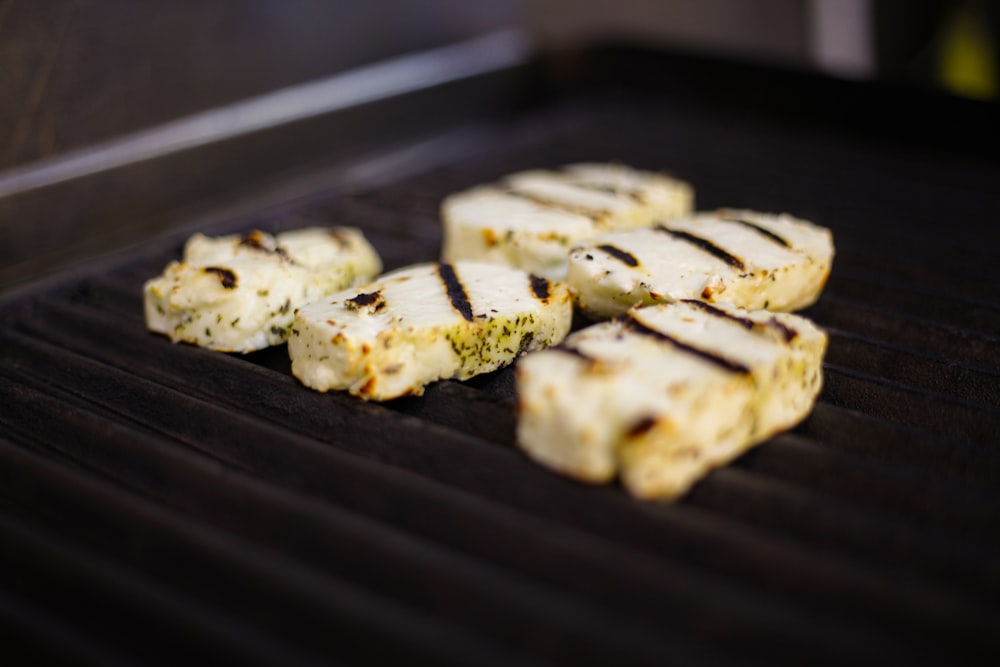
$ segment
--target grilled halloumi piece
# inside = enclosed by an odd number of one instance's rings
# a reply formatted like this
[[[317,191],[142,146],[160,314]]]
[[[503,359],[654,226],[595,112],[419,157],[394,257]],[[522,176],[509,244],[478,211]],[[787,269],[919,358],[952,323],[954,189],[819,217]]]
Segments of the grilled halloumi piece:
[[[655,220],[667,220],[691,213],[694,192],[689,184],[655,173],[631,169],[620,164],[573,164],[556,171],[533,170],[512,174],[496,184],[478,187],[446,197],[442,205],[443,233],[444,239],[442,257],[446,263],[461,260],[483,261],[519,268],[553,280],[564,280],[569,250],[574,244],[600,233],[649,225]]]
[[[622,317],[580,330],[553,349],[526,356],[517,363],[518,418],[518,445],[540,463],[580,480],[595,483],[608,482],[618,476],[633,495],[643,498],[675,498],[713,468],[734,458],[754,444],[796,424],[807,415],[822,385],[821,367],[827,336],[807,319],[795,315],[743,310],[727,304],[710,305],[696,300],[631,309]]]
[[[306,385],[319,391],[344,390],[363,398],[382,401],[405,395],[421,395],[429,382],[451,378],[461,380],[505,366],[523,352],[545,348],[562,340],[571,327],[572,305],[566,285],[508,268],[484,263],[422,264],[390,272],[368,285],[342,292],[298,310],[288,344],[293,374]]]
[[[632,306],[688,299],[729,302],[750,309],[765,308],[774,311],[790,311],[806,307],[817,299],[830,273],[834,250],[830,230],[788,215],[772,215],[743,210],[723,210],[670,221],[648,228],[603,235],[577,245],[570,254],[567,280],[578,308],[594,320],[619,315]]]
[[[147,326],[151,331],[167,335],[175,342],[183,341],[218,351],[246,353],[284,342],[287,338],[295,308],[373,277],[381,270],[381,262],[375,250],[357,228],[309,228],[281,233],[276,236],[260,231],[211,238],[199,233],[192,236],[185,245],[182,262],[172,261],[160,276],[144,284],[144,307]]]

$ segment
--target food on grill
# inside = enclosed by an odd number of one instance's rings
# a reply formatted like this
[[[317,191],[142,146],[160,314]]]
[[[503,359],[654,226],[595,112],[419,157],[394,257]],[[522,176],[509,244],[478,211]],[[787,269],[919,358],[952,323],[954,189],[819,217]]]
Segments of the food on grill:
[[[555,171],[533,170],[512,174],[495,184],[478,187],[448,196],[442,205],[444,243],[442,257],[444,261],[472,260],[507,265],[555,280],[565,279],[569,250],[577,243],[600,233],[649,225],[655,220],[667,220],[691,213],[693,194],[690,184],[661,175],[612,164],[574,164]]]
[[[521,271],[485,263],[459,262],[422,264],[394,271],[363,287],[345,291],[298,309],[289,342],[292,372],[304,384],[319,391],[344,390],[368,400],[386,400],[405,395],[421,395],[428,383],[441,379],[465,379],[506,366],[522,352],[541,349],[560,342],[570,330],[573,306],[566,286]]]
[[[182,262],[172,261],[160,276],[144,284],[144,307],[147,326],[150,330],[167,335],[175,342],[181,341],[224,352],[249,352],[284,342],[287,338],[295,309],[304,304],[372,278],[381,270],[381,262],[375,250],[356,228],[339,227],[302,229],[273,235],[261,231],[211,238],[199,233],[192,236],[185,245]]]
[[[834,252],[830,230],[788,215],[775,215],[743,210],[725,209],[667,222],[648,228],[606,234],[576,245],[570,254],[567,280],[578,308],[592,319],[604,319],[621,314],[632,306],[688,299],[729,302],[750,309],[765,308],[774,311],[789,311],[806,307],[817,299],[829,275]]]
[[[586,482],[608,482],[618,476],[633,495],[643,498],[675,498],[711,469],[732,459],[752,445],[796,424],[808,414],[821,387],[826,335],[808,320],[797,315],[743,310],[727,304],[711,305],[697,300],[635,308],[618,318],[580,330],[553,349],[526,356],[517,363],[518,444],[533,458],[551,468]]]

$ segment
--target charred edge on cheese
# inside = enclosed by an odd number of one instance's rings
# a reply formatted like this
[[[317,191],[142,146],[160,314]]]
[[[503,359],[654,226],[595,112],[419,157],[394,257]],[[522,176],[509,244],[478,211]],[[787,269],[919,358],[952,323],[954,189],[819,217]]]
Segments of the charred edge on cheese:
[[[746,318],[731,314],[702,301],[685,299],[680,302],[695,306],[709,314],[727,319],[738,323],[748,330],[752,330],[756,327],[766,326],[778,331],[782,336],[786,342],[791,342],[798,335],[798,331],[790,327],[774,318],[762,323]]]
[[[692,299],[684,299],[680,302],[694,306],[713,316],[719,317],[725,319],[738,323],[748,330],[753,330],[757,323],[750,319],[731,314],[705,302]]]
[[[237,285],[237,276],[233,271],[227,268],[213,267],[206,267],[204,270],[205,273],[215,273],[218,277],[222,286],[226,289],[234,289]]]
[[[596,220],[598,220],[608,215],[610,212],[600,209],[592,209],[577,205],[546,199],[543,197],[512,189],[504,191],[506,195],[527,200],[544,207],[556,209],[584,216]]]
[[[691,244],[712,255],[738,270],[745,271],[746,267],[742,260],[717,246],[708,240],[686,232],[677,230],[673,230],[661,225],[657,225],[654,229],[668,234]]]
[[[438,272],[445,286],[446,291],[453,307],[457,311],[462,315],[464,319],[471,322],[473,319],[472,307],[464,287],[455,272],[454,268],[451,264],[441,263],[438,266]]]
[[[633,439],[641,436],[651,430],[657,424],[657,419],[652,416],[646,416],[638,421],[629,428],[626,434],[629,439]]]
[[[631,315],[627,314],[620,318],[623,323],[634,332],[652,337],[670,344],[675,347],[691,354],[731,372],[747,375],[752,371],[744,365],[725,358],[708,351],[692,346],[664,333],[649,327],[635,319]]]
[[[639,263],[637,259],[630,253],[610,244],[603,244],[596,247],[606,253],[622,262],[629,267],[636,267]]]
[[[640,204],[644,204],[645,200],[641,191],[609,185],[571,181],[571,185],[575,187],[587,190],[609,193],[610,194],[625,196]]]
[[[265,250],[262,239],[262,235],[261,232],[255,230],[247,233],[241,237],[239,244],[251,248],[259,250]]]
[[[767,323],[767,324],[780,332],[784,338],[786,342],[790,342],[798,336],[798,331],[793,328],[786,325],[775,318],[771,318]]]
[[[340,246],[346,248],[351,246],[351,239],[347,233],[338,228],[327,229],[327,235],[336,241]]]
[[[369,293],[361,293],[354,297],[345,300],[345,305],[353,309],[358,310],[362,308],[367,308],[371,312],[378,312],[383,309],[386,305],[384,297],[380,291],[377,290]]]
[[[291,261],[291,259],[288,255],[286,250],[282,247],[278,246],[272,250],[264,246],[261,232],[254,230],[241,237],[239,244],[243,246],[264,252],[268,254],[275,254],[286,260]]]
[[[546,303],[550,295],[550,281],[534,274],[530,274],[530,283],[532,292],[536,298]]]
[[[719,219],[729,222],[740,224],[755,231],[764,237],[784,247],[791,247],[789,243],[782,237],[759,225],[749,221],[734,217],[724,216]]]
[[[580,349],[568,344],[561,344],[551,347],[552,350],[565,353],[578,358],[592,364],[598,363],[597,359],[588,355],[582,351]]]

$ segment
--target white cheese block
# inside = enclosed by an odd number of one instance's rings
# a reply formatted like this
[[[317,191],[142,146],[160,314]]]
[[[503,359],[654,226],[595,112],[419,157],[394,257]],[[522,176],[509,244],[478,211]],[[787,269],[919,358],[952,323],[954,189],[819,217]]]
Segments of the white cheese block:
[[[659,174],[611,164],[574,164],[555,171],[532,170],[513,174],[496,184],[478,187],[446,197],[442,205],[443,237],[442,259],[447,262],[466,260],[489,262],[519,268],[553,280],[564,280],[570,247],[599,233],[650,225],[655,220],[668,220],[691,212],[694,192],[689,184]]]
[[[249,352],[284,342],[287,338],[295,309],[302,305],[372,278],[381,270],[381,262],[375,250],[356,228],[309,228],[272,235],[261,231],[211,238],[199,233],[192,236],[185,245],[182,261],[171,262],[160,276],[144,284],[144,307],[147,326],[151,331],[167,335],[175,342],[181,341],[224,352]]]
[[[730,302],[749,309],[789,311],[806,307],[817,299],[830,273],[834,252],[830,230],[794,217],[727,209],[666,222],[659,226],[602,235],[577,245],[570,254],[567,280],[579,309],[594,320],[617,316],[633,306],[688,299]]]
[[[625,316],[577,331],[555,348],[521,358],[517,367],[518,415],[518,444],[532,458],[553,469],[583,481],[601,483],[618,478],[633,495],[642,498],[676,498],[714,467],[729,461],[754,444],[798,423],[811,409],[822,383],[821,367],[827,336],[807,319],[795,315],[743,310],[727,304],[710,305],[696,300],[631,309]]]
[[[509,365],[520,353],[544,348],[562,341],[571,327],[572,303],[566,285],[508,268],[484,263],[460,262],[453,264],[422,264],[390,272],[368,285],[339,293],[298,310],[288,344],[293,374],[306,385],[319,391],[344,390],[365,399],[386,400],[405,395],[421,395],[428,383],[441,379],[465,379]]]

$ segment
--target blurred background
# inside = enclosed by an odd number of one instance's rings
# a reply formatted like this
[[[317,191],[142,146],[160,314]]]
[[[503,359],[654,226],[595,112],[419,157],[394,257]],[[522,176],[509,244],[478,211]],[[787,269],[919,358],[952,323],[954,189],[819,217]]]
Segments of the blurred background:
[[[524,31],[534,48],[548,53],[571,54],[596,43],[638,44],[678,52],[812,70],[838,77],[941,90],[951,95],[991,101],[998,99],[998,3],[985,0],[503,0],[383,0],[361,3],[285,0],[134,1],[130,0],[0,0],[0,271],[15,272],[52,241],[52,233],[22,211],[43,209],[20,204],[24,175],[82,150],[180,118],[409,52],[438,47],[510,27]],[[70,236],[107,233],[93,219],[78,224],[66,215],[59,230]],[[130,211],[115,213],[118,227]]]

